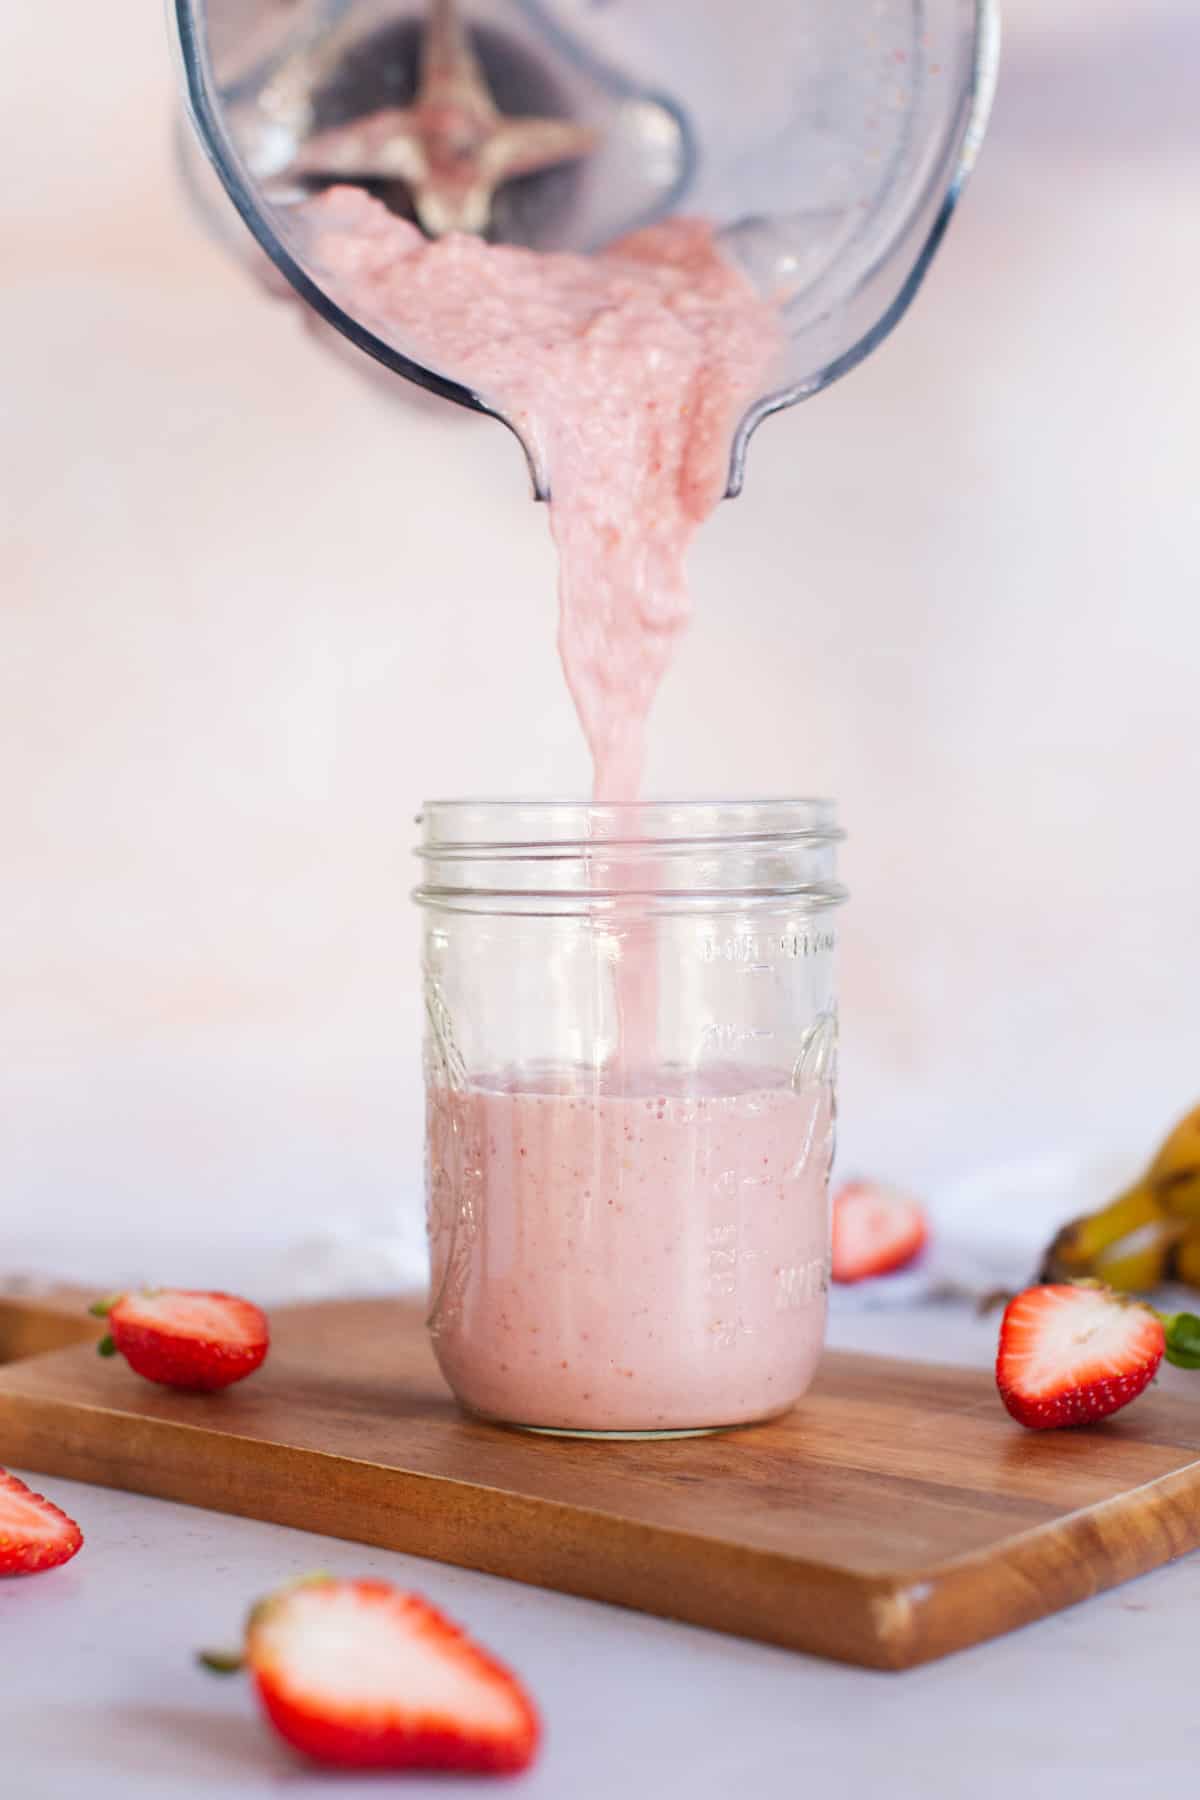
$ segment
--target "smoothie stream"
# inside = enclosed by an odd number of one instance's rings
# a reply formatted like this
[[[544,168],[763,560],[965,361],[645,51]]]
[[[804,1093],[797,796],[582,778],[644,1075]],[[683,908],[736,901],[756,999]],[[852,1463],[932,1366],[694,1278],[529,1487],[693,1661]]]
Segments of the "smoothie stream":
[[[592,755],[596,801],[632,801],[640,792],[648,713],[690,611],[683,561],[691,538],[725,491],[733,432],[750,402],[763,391],[781,340],[778,313],[721,254],[708,224],[680,218],[632,234],[598,256],[540,253],[454,234],[432,242],[359,189],[333,188],[303,207],[315,257],[356,314],[388,323],[432,365],[450,371],[495,404],[537,450],[550,478],[550,517],[561,560],[559,653]]]
[[[796,1086],[789,1068],[662,1069],[657,1044],[657,982],[664,978],[632,889],[613,977],[620,1026],[617,1052],[604,1068],[468,1071],[466,1083],[429,1082],[429,1215],[433,1270],[431,1326],[440,1363],[457,1395],[478,1412],[520,1423],[569,1430],[675,1430],[736,1423],[783,1409],[808,1385],[823,1337],[827,1227],[825,1190],[830,1098],[823,1082]],[[357,315],[381,322],[425,360],[469,384],[513,422],[549,474],[551,524],[560,555],[560,657],[592,753],[596,802],[632,802],[640,792],[648,713],[689,611],[683,561],[693,533],[724,493],[733,434],[749,403],[766,389],[781,337],[777,312],[722,255],[709,225],[676,219],[630,236],[596,257],[536,253],[454,234],[433,242],[357,189],[333,189],[303,206],[314,257]]]

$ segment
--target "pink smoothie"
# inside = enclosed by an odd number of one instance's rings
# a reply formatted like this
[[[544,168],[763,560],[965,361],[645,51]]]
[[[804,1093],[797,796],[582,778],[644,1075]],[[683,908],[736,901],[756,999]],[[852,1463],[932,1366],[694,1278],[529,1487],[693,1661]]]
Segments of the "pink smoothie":
[[[550,477],[551,521],[560,556],[560,651],[567,680],[592,752],[596,800],[633,800],[640,786],[648,712],[690,610],[683,562],[691,537],[725,490],[733,432],[749,404],[763,391],[782,336],[777,312],[722,255],[709,224],[677,218],[627,237],[597,256],[534,252],[455,233],[432,242],[359,189],[341,187],[305,203],[301,213],[312,236],[312,252],[339,298],[361,317],[378,322],[428,363],[475,389],[514,424]]]
[[[472,1410],[512,1422],[567,1430],[677,1430],[740,1423],[784,1410],[805,1390],[815,1369],[824,1334],[828,1245],[826,1182],[830,1141],[829,1094],[824,1084],[798,1090],[786,1081],[728,1067],[709,1072],[701,1089],[659,1076],[609,1092],[583,1073],[429,1089],[430,1227],[433,1264],[431,1327],[438,1360],[454,1392]]]

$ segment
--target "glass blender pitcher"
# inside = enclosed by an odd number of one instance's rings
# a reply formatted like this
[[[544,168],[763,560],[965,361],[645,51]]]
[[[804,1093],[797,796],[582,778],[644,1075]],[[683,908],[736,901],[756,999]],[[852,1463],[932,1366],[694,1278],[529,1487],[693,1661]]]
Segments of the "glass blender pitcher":
[[[990,0],[703,0],[464,0],[456,9],[449,0],[170,0],[188,110],[204,155],[186,138],[183,163],[195,198],[229,247],[269,261],[325,322],[385,367],[452,401],[512,422],[447,367],[431,367],[399,329],[353,315],[311,260],[295,204],[331,179],[355,181],[434,232],[448,223],[542,250],[589,251],[680,210],[712,220],[723,252],[781,305],[788,347],[776,385],[749,405],[733,439],[727,493],[740,491],[748,439],[763,417],[820,391],[870,353],[902,316],[924,277],[972,164],[986,123],[995,77],[999,27]],[[492,128],[516,122],[528,129],[493,187],[436,209],[415,172],[403,121],[440,80],[442,97],[463,97]],[[548,485],[534,446],[524,444],[537,497]],[[241,232],[211,172],[252,234]]]

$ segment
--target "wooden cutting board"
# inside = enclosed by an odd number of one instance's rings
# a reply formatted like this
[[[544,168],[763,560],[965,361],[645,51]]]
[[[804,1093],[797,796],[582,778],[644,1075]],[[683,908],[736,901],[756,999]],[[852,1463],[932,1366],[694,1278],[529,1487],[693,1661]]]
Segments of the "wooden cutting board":
[[[87,1308],[96,1295],[93,1291],[66,1285],[40,1287],[35,1291],[25,1286],[7,1290],[0,1288],[0,1365],[79,1342],[94,1341],[104,1334],[104,1323],[88,1315]]]
[[[0,1368],[0,1463],[194,1504],[405,1551],[862,1665],[903,1669],[1027,1623],[1167,1561],[1200,1543],[1200,1406],[1188,1393],[1153,1392],[1120,1418],[1088,1431],[1029,1435],[1005,1417],[986,1373],[830,1353],[811,1395],[785,1420],[712,1438],[611,1443],[533,1437],[476,1423],[457,1412],[431,1359],[417,1308],[392,1302],[342,1302],[277,1311],[271,1357],[254,1379],[219,1396],[184,1396],[145,1384],[118,1359],[99,1360],[90,1344],[45,1352]]]

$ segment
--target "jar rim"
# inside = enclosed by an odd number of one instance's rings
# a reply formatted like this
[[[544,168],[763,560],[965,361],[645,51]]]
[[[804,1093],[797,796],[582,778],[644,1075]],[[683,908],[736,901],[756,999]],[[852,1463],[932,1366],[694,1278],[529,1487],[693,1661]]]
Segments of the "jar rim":
[[[643,850],[711,844],[839,843],[846,835],[837,823],[836,801],[815,797],[742,800],[657,800],[601,803],[555,799],[435,799],[425,801],[414,822],[424,830],[416,854],[426,859],[506,852],[510,856],[554,854],[597,847],[636,846]]]
[[[840,904],[846,892],[836,880],[836,847],[842,838],[833,801],[784,799],[745,801],[650,801],[620,804],[546,800],[460,800],[427,802],[419,817],[424,839],[417,848],[424,876],[413,896],[420,905],[449,910],[577,913],[594,918],[608,912],[626,913],[632,903],[656,912],[787,904],[813,909]]]

